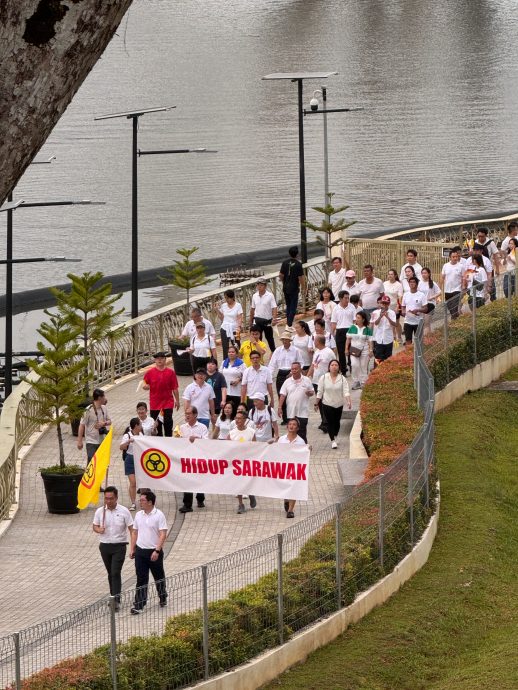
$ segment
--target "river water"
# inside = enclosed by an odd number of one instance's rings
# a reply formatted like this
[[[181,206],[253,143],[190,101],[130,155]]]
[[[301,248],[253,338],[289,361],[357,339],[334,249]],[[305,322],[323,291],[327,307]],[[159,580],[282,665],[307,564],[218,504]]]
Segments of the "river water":
[[[100,270],[107,274],[130,270],[131,122],[125,119],[94,122],[94,116],[145,107],[176,104],[176,110],[142,117],[139,132],[139,148],[212,147],[219,153],[145,157],[139,160],[140,267],[164,266],[179,247],[198,245],[200,258],[298,241],[298,157],[296,85],[286,82],[264,82],[260,77],[274,71],[335,70],[340,74],[327,80],[329,107],[364,107],[362,112],[329,115],[330,185],[337,202],[350,204],[349,217],[358,220],[354,233],[517,207],[518,157],[518,63],[515,46],[518,24],[518,10],[515,0],[160,0],[135,0],[112,42],[54,130],[39,156],[57,155],[52,165],[29,167],[14,195],[29,200],[83,198],[107,201],[107,206],[16,211],[14,256],[65,254],[84,259],[82,264],[17,265],[13,271],[16,291],[62,282],[67,271]],[[308,209],[323,202],[323,131],[321,117],[305,118]],[[306,105],[319,82],[305,83]]]

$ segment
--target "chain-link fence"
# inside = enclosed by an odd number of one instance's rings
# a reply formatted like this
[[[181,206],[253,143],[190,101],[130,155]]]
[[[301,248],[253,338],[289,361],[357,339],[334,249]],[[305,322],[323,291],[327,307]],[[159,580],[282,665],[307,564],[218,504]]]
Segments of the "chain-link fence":
[[[0,687],[21,690],[70,688],[171,690],[184,687],[230,669],[283,642],[305,627],[351,603],[357,595],[393,569],[419,539],[434,508],[434,393],[475,364],[518,344],[518,302],[510,275],[496,279],[497,302],[476,308],[476,293],[459,295],[434,310],[420,325],[415,341],[415,387],[425,422],[410,446],[379,478],[359,486],[345,502],[330,506],[270,538],[202,566],[166,578],[167,603],[151,583],[144,612],[134,617],[129,610],[140,593],[133,589],[123,592],[119,609],[111,597],[0,639]]]

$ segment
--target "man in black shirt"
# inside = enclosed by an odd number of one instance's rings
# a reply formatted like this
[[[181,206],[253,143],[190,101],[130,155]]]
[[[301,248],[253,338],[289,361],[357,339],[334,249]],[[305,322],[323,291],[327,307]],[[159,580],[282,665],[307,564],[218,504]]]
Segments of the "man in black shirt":
[[[297,310],[298,298],[300,289],[305,287],[305,278],[302,265],[298,258],[298,247],[294,246],[289,249],[289,254],[290,258],[285,260],[280,267],[279,277],[283,284],[283,290],[286,307],[286,311],[287,325],[291,327]]]

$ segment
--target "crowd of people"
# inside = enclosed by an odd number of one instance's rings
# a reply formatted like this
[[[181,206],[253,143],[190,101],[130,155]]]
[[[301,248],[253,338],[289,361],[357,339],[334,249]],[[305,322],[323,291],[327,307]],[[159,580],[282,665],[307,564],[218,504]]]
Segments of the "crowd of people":
[[[217,363],[216,328],[195,306],[182,334],[189,338],[193,380],[181,393],[175,370],[168,365],[166,352],[156,352],[153,366],[144,373],[142,388],[149,391],[149,404],[139,401],[120,442],[131,503],[129,509],[118,503],[118,490],[112,486],[105,489],[105,507],[97,509],[92,527],[100,536],[100,551],[108,573],[111,594],[120,598],[120,572],[129,542],[131,558],[135,559],[138,588],[131,612],[138,615],[146,604],[149,573],[155,578],[161,607],[168,602],[164,585],[163,546],[168,529],[163,513],[155,506],[156,496],[147,489],[139,489],[141,510],[132,518],[137,499],[133,443],[137,435],[179,436],[193,443],[202,438],[266,443],[307,444],[310,404],[319,414],[319,429],[329,436],[332,450],[337,448],[343,409],[352,407],[348,377],[353,391],[364,387],[370,368],[391,357],[395,342],[410,345],[422,319],[426,319],[441,299],[446,300],[452,319],[460,316],[462,292],[469,290],[469,308],[474,309],[496,297],[494,276],[504,272],[504,294],[514,293],[518,223],[510,223],[508,236],[498,249],[482,227],[466,258],[461,247],[453,247],[436,283],[429,267],[420,265],[416,249],[409,249],[401,270],[389,269],[385,280],[375,275],[374,266],[365,264],[361,280],[351,268],[345,268],[340,257],[332,259],[332,268],[311,318],[295,320],[301,291],[307,289],[297,247],[292,247],[280,270],[287,317],[277,345],[274,336],[279,308],[265,278],[258,279],[249,314],[249,335],[244,339],[244,311],[232,289],[226,290],[218,310],[223,361]],[[88,461],[92,458],[111,424],[104,392],[97,388],[80,424],[77,446],[82,449],[85,440]],[[180,513],[192,513],[195,498],[197,509],[205,508],[205,494],[184,492]],[[241,515],[258,505],[257,496],[237,495],[237,513]],[[284,500],[286,518],[295,517],[295,500]],[[184,422],[174,426],[173,413],[183,408]]]

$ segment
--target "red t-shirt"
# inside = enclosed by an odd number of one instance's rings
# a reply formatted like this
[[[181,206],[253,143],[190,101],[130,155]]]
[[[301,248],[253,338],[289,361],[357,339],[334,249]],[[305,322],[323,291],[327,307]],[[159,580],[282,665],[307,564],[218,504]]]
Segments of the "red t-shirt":
[[[170,409],[174,407],[174,399],[171,391],[178,389],[178,383],[176,374],[172,369],[168,368],[160,370],[155,367],[144,374],[144,382],[150,386],[149,392],[150,394],[150,410]]]

